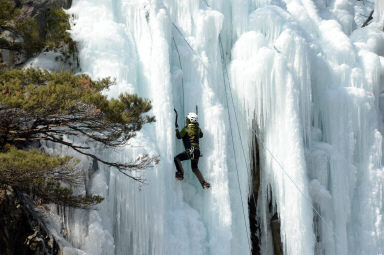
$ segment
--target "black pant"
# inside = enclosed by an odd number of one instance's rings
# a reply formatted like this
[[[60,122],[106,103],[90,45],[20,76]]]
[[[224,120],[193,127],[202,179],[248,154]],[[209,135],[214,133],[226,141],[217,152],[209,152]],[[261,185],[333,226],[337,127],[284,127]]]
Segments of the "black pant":
[[[195,149],[193,153],[194,155],[193,159],[191,159],[191,168],[194,169],[198,168],[198,163],[200,155],[200,151],[199,149]],[[190,159],[190,158],[187,152],[183,152],[179,154],[175,157],[175,159],[177,158],[181,161],[182,161]],[[176,163],[176,168],[178,168],[178,166]],[[177,170],[180,171],[180,169]]]
[[[178,172],[180,172],[184,173],[184,170],[182,166],[181,161],[191,159],[191,167],[194,173],[201,183],[205,182],[205,181],[201,173],[198,168],[198,163],[200,154],[200,150],[199,149],[195,149],[193,152],[193,157],[190,157],[187,152],[183,152],[179,154],[174,158],[174,162]]]

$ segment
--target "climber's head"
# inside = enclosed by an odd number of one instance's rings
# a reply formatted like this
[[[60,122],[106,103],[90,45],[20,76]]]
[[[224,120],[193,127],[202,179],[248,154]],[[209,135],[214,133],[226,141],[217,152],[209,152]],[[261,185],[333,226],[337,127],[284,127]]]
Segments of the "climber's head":
[[[196,113],[192,112],[191,112],[187,115],[186,119],[186,123],[188,124],[192,123],[193,124],[198,124],[198,117]]]

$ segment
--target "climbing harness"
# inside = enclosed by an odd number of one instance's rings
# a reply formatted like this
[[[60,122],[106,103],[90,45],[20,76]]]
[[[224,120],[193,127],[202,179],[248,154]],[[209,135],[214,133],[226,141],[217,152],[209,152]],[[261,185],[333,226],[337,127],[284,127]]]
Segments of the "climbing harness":
[[[196,147],[192,146],[190,148],[186,150],[186,152],[188,156],[191,160],[194,160],[195,158],[195,152],[194,154],[195,150],[195,148]]]

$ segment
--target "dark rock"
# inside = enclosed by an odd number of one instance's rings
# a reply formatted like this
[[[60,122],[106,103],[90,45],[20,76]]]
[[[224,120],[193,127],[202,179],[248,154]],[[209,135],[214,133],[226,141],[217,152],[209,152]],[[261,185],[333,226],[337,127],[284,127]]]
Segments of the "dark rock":
[[[0,254],[5,255],[33,255],[54,254],[58,254],[59,250],[59,247],[55,240],[47,233],[46,229],[41,222],[33,217],[25,205],[25,204],[20,201],[20,197],[9,187],[5,190],[0,190]]]
[[[274,248],[274,254],[277,255],[283,255],[283,252],[281,238],[280,223],[277,212],[276,212],[272,218],[271,217],[270,225],[272,233],[273,244]]]
[[[16,198],[12,190],[9,189],[5,191],[4,190],[0,191],[0,254],[8,255],[19,254],[21,255],[26,254],[30,254],[28,246],[24,245],[24,241],[26,236],[33,232],[28,222],[28,217],[24,212],[22,207]]]
[[[72,1],[73,0],[32,0],[12,0],[15,2],[16,6],[20,8],[24,6],[30,6],[36,8],[37,10],[51,6],[61,7],[67,9],[71,7]]]
[[[6,40],[13,43],[22,43],[24,42],[23,37],[19,35],[16,31],[12,31],[3,29],[3,31],[0,27],[0,39]]]
[[[268,208],[260,208],[260,205],[257,204],[259,194],[261,193],[260,189],[260,185],[262,181],[260,174],[261,170],[260,165],[260,154],[258,137],[255,134],[252,146],[251,166],[252,184],[252,192],[249,198],[248,203],[250,228],[251,232],[252,250],[252,254],[257,255],[261,255],[261,242],[263,233],[262,233],[259,220],[258,211],[268,210],[267,215],[271,217],[269,222],[271,231],[274,250],[274,255],[283,255],[283,248],[281,240],[280,221],[278,215],[276,211],[276,206],[273,206],[274,202],[272,200],[272,188],[269,188],[270,195],[268,197],[270,198]],[[257,135],[260,131],[254,121],[253,129],[257,131]]]
[[[260,184],[260,161],[258,141],[255,135],[252,145],[251,169],[252,181],[252,192],[248,200],[249,218],[250,229],[251,233],[252,251],[252,255],[260,255],[261,253],[260,249],[261,245],[261,235],[260,224],[257,215],[257,202],[259,194]]]
[[[20,46],[24,41],[23,37],[18,33],[16,31],[8,30],[0,28],[0,41],[2,48],[1,50],[0,48],[0,58],[1,62],[6,62],[8,65],[13,66],[23,63],[27,60],[25,52],[20,49],[21,48]]]
[[[71,8],[72,0],[13,0],[16,6],[22,10],[22,15],[26,18],[30,17],[34,18],[38,22],[40,29],[40,37],[43,38],[45,37],[45,26],[48,15],[51,7],[62,8],[66,9]],[[17,31],[12,31],[12,29],[8,29],[0,28],[0,46],[2,46],[0,50],[0,63],[4,62],[11,68],[15,67],[20,66],[25,63],[28,59],[27,53],[23,50],[17,49],[21,44],[24,40]]]

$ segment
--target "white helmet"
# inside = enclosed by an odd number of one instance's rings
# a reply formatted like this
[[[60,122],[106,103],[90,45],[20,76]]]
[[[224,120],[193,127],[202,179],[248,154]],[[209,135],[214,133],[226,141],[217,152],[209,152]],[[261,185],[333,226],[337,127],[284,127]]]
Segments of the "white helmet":
[[[198,117],[196,113],[192,112],[191,112],[187,115],[187,119],[191,122],[189,123],[198,123]]]

